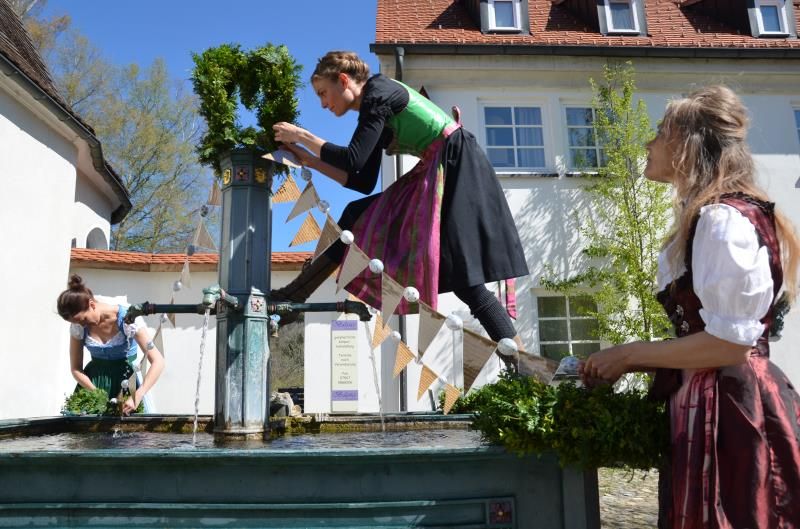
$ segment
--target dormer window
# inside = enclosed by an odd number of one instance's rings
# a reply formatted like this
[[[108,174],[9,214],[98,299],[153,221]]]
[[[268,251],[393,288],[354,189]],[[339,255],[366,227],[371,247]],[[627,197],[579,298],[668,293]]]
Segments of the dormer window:
[[[641,0],[606,0],[605,4],[607,28],[609,33],[630,33],[639,34],[640,32],[637,9],[637,3]]]
[[[488,31],[501,31],[518,32],[522,30],[522,25],[521,0],[488,0]]]
[[[759,36],[786,36],[789,34],[788,23],[785,0],[756,0],[756,16]]]

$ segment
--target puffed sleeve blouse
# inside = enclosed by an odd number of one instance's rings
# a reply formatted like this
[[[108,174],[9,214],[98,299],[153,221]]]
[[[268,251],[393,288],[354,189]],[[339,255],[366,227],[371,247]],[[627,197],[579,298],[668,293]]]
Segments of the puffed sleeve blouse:
[[[764,325],[759,321],[765,316],[771,305],[774,292],[767,247],[760,245],[756,230],[752,223],[735,208],[726,204],[715,204],[702,207],[692,245],[692,256],[693,288],[702,304],[700,315],[706,325],[705,331],[718,338],[741,345],[754,345],[764,331]],[[685,272],[685,266],[678,270],[671,270],[664,251],[659,257],[658,287],[660,291]]]

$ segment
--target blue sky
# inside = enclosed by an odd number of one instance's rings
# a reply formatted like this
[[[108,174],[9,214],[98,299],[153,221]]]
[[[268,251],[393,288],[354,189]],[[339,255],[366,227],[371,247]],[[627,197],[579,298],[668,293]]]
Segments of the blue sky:
[[[319,57],[333,49],[347,49],[357,52],[377,73],[377,59],[369,50],[369,45],[374,42],[376,9],[375,0],[293,0],[289,2],[270,0],[232,0],[228,2],[205,0],[143,0],[129,1],[48,0],[43,16],[70,14],[73,25],[101,50],[107,60],[118,65],[133,63],[148,65],[157,58],[164,58],[172,77],[185,81],[187,90],[191,92],[190,78],[193,65],[191,54],[224,43],[237,43],[247,50],[267,43],[284,44],[303,68],[302,77],[307,86],[299,93],[300,109],[299,124],[329,141],[345,145],[349,140],[356,123],[354,112],[338,119],[320,107],[319,101],[307,81]],[[274,208],[273,251],[314,250],[315,243],[289,248],[289,243],[302,223],[304,216],[297,217],[288,224],[284,222],[291,208],[290,204],[276,204]],[[364,196],[341,187],[323,176],[315,173],[314,182],[321,197],[331,203],[331,213],[336,219],[348,202]],[[322,225],[323,217],[316,213],[317,222]]]

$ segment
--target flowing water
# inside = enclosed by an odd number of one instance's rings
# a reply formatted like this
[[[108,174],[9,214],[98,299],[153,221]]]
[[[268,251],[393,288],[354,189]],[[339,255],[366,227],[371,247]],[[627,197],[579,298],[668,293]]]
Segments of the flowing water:
[[[380,418],[382,431],[386,432],[383,411],[381,392],[375,357],[375,349],[371,347],[370,350],[370,358],[373,370],[373,379],[378,400]],[[372,338],[370,334],[368,325],[364,325],[367,341],[370,345],[372,342]]]
[[[192,446],[197,446],[197,436],[200,396],[201,375],[206,339],[207,330],[209,322],[210,308],[206,307],[204,314],[201,335],[198,370],[197,379],[195,401],[195,410],[193,426]]]

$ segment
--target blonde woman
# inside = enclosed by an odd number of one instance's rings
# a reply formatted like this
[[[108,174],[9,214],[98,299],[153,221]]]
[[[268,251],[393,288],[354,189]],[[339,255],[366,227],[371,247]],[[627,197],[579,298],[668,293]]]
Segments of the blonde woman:
[[[724,86],[710,86],[669,104],[656,138],[650,143],[645,177],[675,187],[675,223],[659,257],[658,298],[674,323],[677,339],[658,342],[632,342],[592,354],[583,366],[584,379],[615,381],[625,372],[657,370],[652,395],[667,400],[671,424],[672,449],[670,465],[661,472],[659,528],[748,528],[771,529],[800,527],[800,398],[785,374],[769,360],[769,333],[776,299],[782,290],[792,300],[796,292],[800,246],[791,225],[756,184],[753,159],[746,142],[747,111],[735,93]]]

